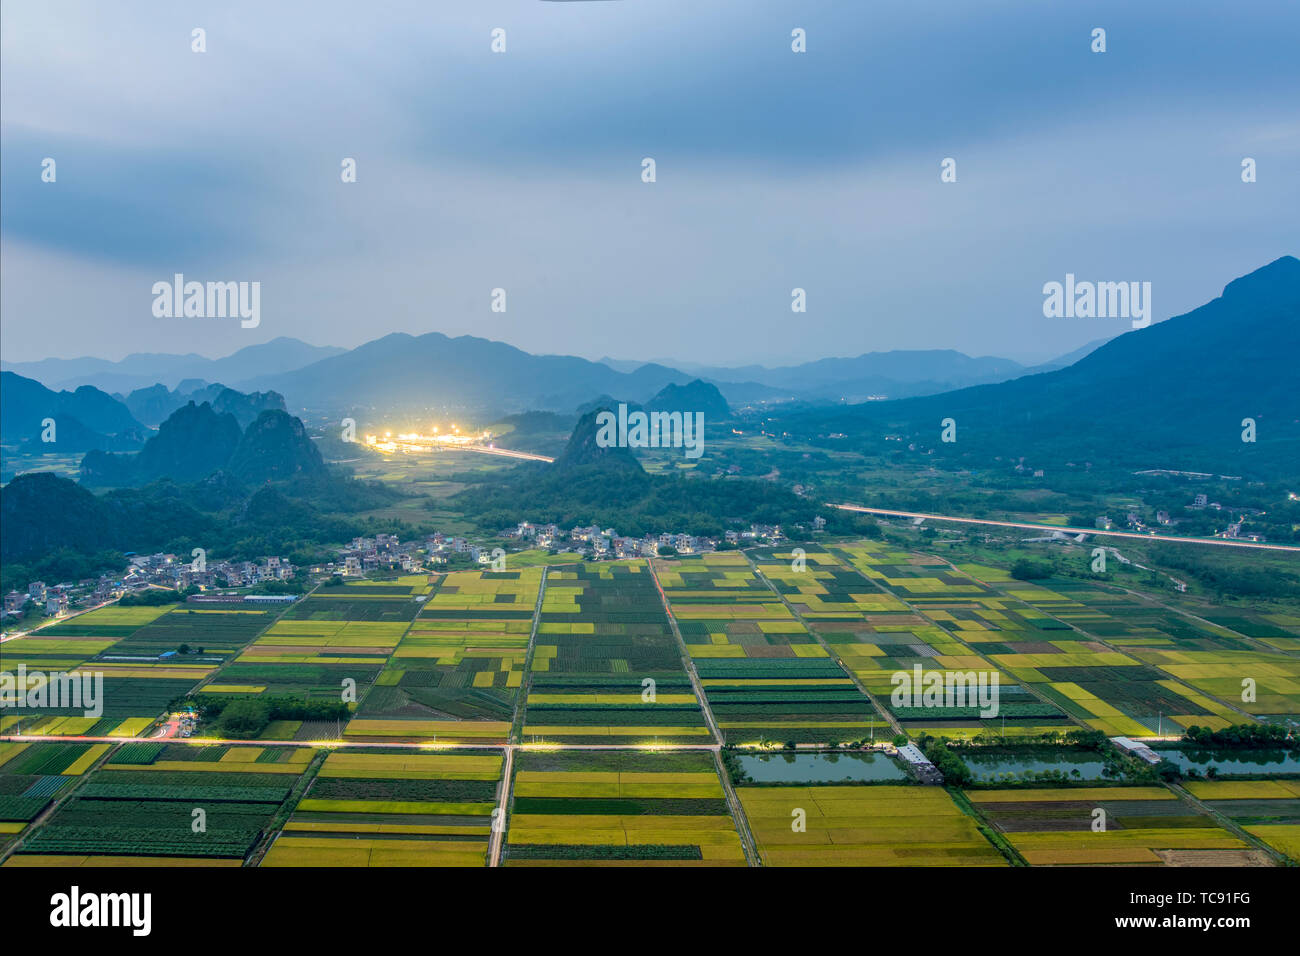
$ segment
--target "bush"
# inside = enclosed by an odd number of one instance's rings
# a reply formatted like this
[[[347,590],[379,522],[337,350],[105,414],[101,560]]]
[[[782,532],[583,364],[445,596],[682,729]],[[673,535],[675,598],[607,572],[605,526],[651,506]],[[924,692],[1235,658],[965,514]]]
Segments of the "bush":
[[[1051,577],[1053,573],[1053,568],[1049,563],[1022,558],[1015,562],[1010,572],[1012,577],[1019,580],[1039,580]]]

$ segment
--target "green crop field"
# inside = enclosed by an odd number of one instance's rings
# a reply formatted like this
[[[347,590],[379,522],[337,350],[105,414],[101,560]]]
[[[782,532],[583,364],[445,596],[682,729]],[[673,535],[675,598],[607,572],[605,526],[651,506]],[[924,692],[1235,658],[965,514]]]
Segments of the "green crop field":
[[[121,857],[197,860],[210,858],[242,861],[259,841],[293,785],[313,757],[312,749],[158,744],[124,746],[90,776],[18,850],[5,865],[78,865]]]
[[[388,753],[349,750],[330,754],[313,783],[261,863],[267,867],[324,866],[353,867],[392,866],[484,866],[502,771],[502,757],[495,753]]]
[[[517,757],[504,863],[508,866],[580,865],[697,865],[712,866],[745,865],[745,856],[712,759],[706,754],[664,755],[632,752],[623,754],[539,753],[524,751]]]
[[[576,743],[708,743],[712,739],[682,662],[682,653],[669,624],[652,572],[644,561],[577,566],[548,572],[535,646],[523,728],[524,740]]]

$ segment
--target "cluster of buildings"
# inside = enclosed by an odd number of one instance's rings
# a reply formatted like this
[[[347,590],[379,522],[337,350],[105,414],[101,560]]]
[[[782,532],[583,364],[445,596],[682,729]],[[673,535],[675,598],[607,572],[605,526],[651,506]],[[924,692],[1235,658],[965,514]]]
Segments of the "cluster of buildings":
[[[129,555],[129,566],[122,580],[122,590],[128,592],[142,590],[149,587],[161,587],[183,589],[195,586],[203,588],[222,587],[247,587],[270,581],[286,580],[294,576],[296,569],[287,559],[276,556],[263,557],[256,561],[217,561],[209,562],[198,554],[188,561],[168,552],[149,555]]]
[[[299,570],[284,557],[270,556],[254,561],[207,561],[198,554],[190,561],[169,553],[130,556],[126,573],[49,586],[42,582],[32,582],[26,592],[12,591],[4,597],[4,615],[21,615],[31,602],[50,617],[102,604],[128,594],[155,588],[188,589],[240,588],[293,578]],[[752,524],[747,531],[727,531],[722,538],[665,532],[637,537],[620,535],[614,528],[577,527],[564,531],[556,525],[522,522],[500,535],[530,548],[552,549],[558,553],[580,553],[593,559],[654,557],[665,547],[686,555],[714,552],[725,543],[738,547],[760,541],[775,542],[784,538],[780,525]],[[445,566],[453,555],[463,555],[472,563],[491,564],[494,549],[487,545],[473,544],[463,537],[435,534],[403,542],[393,533],[356,538],[338,552],[337,560],[305,569],[310,573],[359,577],[371,571],[396,570],[417,573]],[[818,516],[813,523],[817,531],[825,528],[825,520]],[[206,595],[196,600],[223,600],[219,595]]]
[[[356,537],[345,547],[339,550],[337,560],[312,568],[312,572],[359,576],[369,571],[384,570],[420,571],[423,567],[418,543],[412,542],[402,543],[397,535],[378,534],[373,537]]]
[[[562,553],[579,552],[590,554],[594,558],[628,558],[657,556],[662,548],[671,548],[680,554],[701,554],[716,551],[723,542],[738,546],[760,540],[775,541],[782,537],[781,526],[753,524],[747,531],[727,531],[722,538],[690,535],[682,532],[664,532],[637,537],[620,535],[614,528],[601,529],[598,525],[575,527],[564,533],[556,524],[536,524],[524,521],[502,533],[505,538],[525,542],[530,546],[552,549]],[[818,517],[819,527],[824,527],[825,521]]]
[[[397,535],[387,534],[356,538],[339,551],[337,560],[309,569],[314,573],[337,574],[345,576],[360,576],[372,571],[400,571],[417,573],[447,564],[452,555],[464,555],[474,562],[486,563],[491,560],[490,548],[467,542],[466,538],[446,535],[439,532],[419,539],[401,541]]]
[[[157,553],[149,555],[129,555],[129,565],[124,573],[51,585],[38,581],[29,583],[26,593],[13,590],[4,596],[3,615],[17,617],[34,607],[48,617],[59,617],[72,611],[92,608],[129,594],[160,588],[180,590],[195,586],[207,589],[217,587],[244,587],[293,577],[296,569],[287,559],[275,556],[261,558],[257,561],[209,562],[196,555],[192,560],[184,560],[173,554]]]
[[[1265,513],[1257,509],[1236,509],[1242,515],[1235,521],[1231,521],[1224,530],[1216,533],[1214,537],[1262,542],[1266,540],[1265,536],[1258,532],[1243,530],[1243,525],[1248,515],[1261,515]],[[1210,502],[1206,494],[1198,493],[1186,507],[1189,511],[1224,511],[1223,505],[1218,502]],[[1137,513],[1129,512],[1126,517],[1125,525],[1128,530],[1136,532],[1154,532],[1153,528],[1146,523]],[[1156,515],[1156,524],[1163,527],[1172,527],[1178,524],[1178,520],[1173,518],[1167,510],[1157,510]],[[1112,530],[1116,523],[1107,515],[1099,515],[1096,520],[1096,528],[1100,530]]]
[[[775,541],[782,538],[781,526],[754,524],[746,531],[729,531],[721,538],[691,535],[679,532],[666,532],[638,537],[621,535],[614,529],[593,525],[565,530],[553,523],[536,523],[525,521],[501,532],[499,537],[522,547],[552,550],[558,553],[579,553],[598,560],[658,556],[660,548],[672,548],[681,554],[700,554],[715,551],[725,542],[738,546],[762,540]],[[494,548],[489,545],[468,542],[467,538],[436,533],[425,537],[402,542],[396,535],[386,534],[356,538],[339,551],[336,560],[308,569],[313,573],[358,577],[372,571],[400,571],[416,573],[438,569],[456,555],[464,555],[469,561],[480,564],[491,564]],[[820,516],[813,524],[820,530],[826,524]]]
[[[26,592],[12,591],[4,596],[4,614],[9,615],[21,615],[30,603],[48,616],[57,616],[67,613],[70,605],[90,599],[87,603],[98,603],[93,599],[106,600],[112,596],[111,585],[105,578],[84,580],[75,584],[70,582],[49,586],[39,581],[30,583]]]
[[[1151,530],[1138,514],[1129,511],[1125,520],[1125,526],[1129,531],[1140,532]],[[1096,518],[1095,527],[1100,530],[1114,530],[1115,522],[1107,515],[1101,515]],[[1157,522],[1162,525],[1168,525],[1172,523],[1167,512],[1162,511],[1157,513]]]
[[[1215,537],[1262,542],[1266,540],[1263,534],[1243,529],[1243,525],[1248,515],[1261,515],[1265,513],[1258,509],[1245,508],[1236,510],[1242,515],[1234,521],[1230,521],[1223,531],[1216,533]],[[1206,510],[1223,511],[1223,506],[1218,502],[1210,502],[1206,494],[1196,494],[1191,505],[1186,506],[1191,510]]]

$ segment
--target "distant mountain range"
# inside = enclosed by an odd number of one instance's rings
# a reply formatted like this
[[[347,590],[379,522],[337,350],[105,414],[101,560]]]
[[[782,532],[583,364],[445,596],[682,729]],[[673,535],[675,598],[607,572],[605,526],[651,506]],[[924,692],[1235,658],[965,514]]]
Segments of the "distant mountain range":
[[[667,385],[685,385],[698,378],[717,386],[731,405],[788,401],[853,403],[879,397],[896,398],[928,394],[1007,379],[1060,366],[1064,361],[1033,368],[1002,358],[972,358],[953,350],[912,350],[867,353],[854,358],[832,358],[781,368],[754,366],[731,368],[605,360],[594,362],[573,356],[533,355],[504,343],[468,336],[453,338],[437,333],[413,336],[397,332],[350,350],[315,347],[287,337],[244,349],[223,359],[138,353],[116,363],[92,358],[8,364],[4,367],[57,388],[87,384],[116,393],[143,423],[153,426],[192,397],[200,401],[216,397],[196,393],[212,382],[223,382],[242,391],[266,390],[285,395],[289,407],[339,414],[363,409],[384,412],[468,411],[486,418],[537,409],[567,413],[611,395],[625,401],[643,403]],[[1078,350],[1079,358],[1099,343]]]
[[[891,432],[911,439],[946,459],[971,454],[1058,460],[1246,475],[1296,476],[1300,459],[1300,391],[1296,369],[1300,348],[1300,260],[1287,255],[1227,285],[1220,297],[1186,314],[1120,336],[1063,369],[926,397],[800,412],[782,421],[792,432],[830,443],[880,447]],[[956,423],[956,443],[940,441],[941,421],[950,418]],[[1242,441],[1246,418],[1255,422],[1255,442]]]
[[[173,391],[160,384],[134,390],[122,400],[131,413],[141,422],[152,427],[156,426],[178,409],[189,403],[210,403],[216,412],[232,412],[241,427],[247,427],[263,410],[274,409],[285,410],[284,397],[274,392],[242,393],[219,383],[209,384],[203,381],[185,380]]]
[[[655,363],[596,363],[578,357],[532,355],[507,344],[469,336],[451,338],[436,332],[418,336],[396,333],[302,368],[251,380],[244,386],[283,393],[291,407],[336,412],[355,409],[400,410],[466,409],[487,415],[512,414],[528,410],[571,412],[612,395],[622,401],[644,403],[668,385],[686,385],[697,378],[716,386],[731,405],[779,401],[854,402],[874,397],[900,397],[929,394],[974,384],[1003,381],[1032,371],[1010,359],[972,358],[951,350],[897,351],[823,360],[777,370],[759,367],[678,369]]]
[[[90,385],[108,392],[125,393],[135,389],[161,384],[173,389],[186,379],[200,379],[206,382],[224,382],[238,388],[254,378],[296,369],[347,350],[341,348],[310,345],[294,338],[280,337],[264,344],[249,346],[223,358],[213,359],[194,354],[134,353],[117,362],[99,358],[49,359],[34,362],[0,363],[0,368],[37,380],[54,389],[67,389]]]
[[[110,394],[85,384],[72,391],[57,391],[10,371],[0,372],[0,443],[19,447],[25,453],[77,454],[91,451],[128,452],[142,448],[156,426],[187,404],[209,405],[217,413],[229,413],[239,429],[244,429],[265,410],[285,410],[284,398],[275,392],[242,393],[218,383],[184,380],[174,392],[160,384],[136,390],[126,397]]]
[[[776,392],[795,400],[857,403],[873,398],[902,398],[936,393],[979,384],[994,383],[1067,366],[1102,346],[1109,339],[1099,339],[1041,366],[1026,366],[1009,359],[993,357],[973,358],[955,350],[900,350],[865,353],[856,357],[823,359],[792,366],[770,368],[762,366],[722,367],[661,360],[656,363],[678,369],[719,385],[732,403],[771,399]],[[632,372],[644,363],[605,358],[600,361],[618,371]]]
[[[36,381],[9,371],[0,372],[0,442],[9,445],[26,444],[35,452],[78,453],[93,449],[128,450],[139,448],[147,436],[149,430],[116,398],[90,386],[82,386],[73,391],[54,391]]]
[[[621,373],[599,363],[568,356],[532,355],[507,344],[470,336],[453,338],[434,332],[416,336],[397,332],[297,370],[260,377],[247,384],[257,389],[271,389],[284,395],[290,407],[342,412],[357,409],[404,411],[462,409],[488,416],[534,410],[571,411],[581,403],[605,393],[643,402],[670,383],[687,384],[693,377],[665,367],[646,365],[632,373]]]
[[[30,440],[50,408],[76,423],[67,432],[79,443],[108,450],[141,437],[139,430],[192,399],[208,400],[215,412],[233,411],[243,429],[265,407],[374,418],[388,414],[470,414],[485,422],[532,411],[557,413],[563,419],[615,401],[646,405],[667,389],[672,403],[709,401],[714,416],[760,402],[795,435],[868,447],[893,431],[927,447],[945,417],[957,420],[958,444],[935,449],[943,458],[977,452],[994,456],[1048,455],[1070,461],[1112,461],[1188,470],[1246,472],[1292,453],[1300,459],[1300,420],[1294,367],[1300,344],[1300,262],[1289,255],[1229,284],[1220,298],[1183,316],[1088,345],[1050,363],[1032,367],[994,357],[973,358],[949,349],[879,352],[771,369],[760,366],[730,368],[591,361],[573,356],[533,355],[504,343],[468,336],[390,334],[350,350],[322,349],[284,338],[219,360],[172,356],[135,356],[114,365],[117,374],[143,374],[149,384],[117,401],[100,391],[55,392],[5,371],[4,439]],[[228,396],[232,408],[206,390],[218,373],[237,367],[251,377],[221,377],[254,396]],[[45,374],[87,370],[85,359],[24,365]],[[198,381],[169,385],[165,375],[144,372],[151,362]],[[1257,421],[1258,442],[1241,443],[1242,420]]]

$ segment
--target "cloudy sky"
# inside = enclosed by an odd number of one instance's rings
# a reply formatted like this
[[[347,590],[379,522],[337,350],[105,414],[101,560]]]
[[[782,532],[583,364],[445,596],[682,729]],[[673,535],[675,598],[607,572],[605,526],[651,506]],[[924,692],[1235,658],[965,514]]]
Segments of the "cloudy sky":
[[[538,352],[723,364],[780,363],[875,350],[928,347],[1040,360],[1125,329],[1125,319],[1044,319],[1042,285],[1072,272],[1081,279],[1151,281],[1157,321],[1212,299],[1230,279],[1300,249],[1300,5],[1290,0],[1143,2],[781,0],[443,0],[406,4],[5,0],[0,65],[0,254],[3,357],[10,361],[151,351],[220,355],[282,335],[350,347],[393,331],[483,335]],[[180,272],[189,279],[261,281],[262,322],[255,330],[226,319],[155,319],[151,286]],[[807,290],[807,314],[790,313],[791,288]],[[358,182],[340,182],[342,158],[356,158]],[[957,183],[939,182],[943,158],[956,158]],[[1258,182],[1241,182],[1242,157],[1257,160]],[[656,159],[657,183],[641,182],[642,158]],[[489,310],[495,287],[507,289],[507,312]],[[1106,29],[1106,53],[1090,51],[1093,28]],[[793,28],[806,30],[807,53],[791,52]],[[193,28],[205,29],[207,53],[191,52]],[[492,29],[505,29],[506,53],[491,52]],[[40,180],[45,157],[57,161],[55,183]]]

